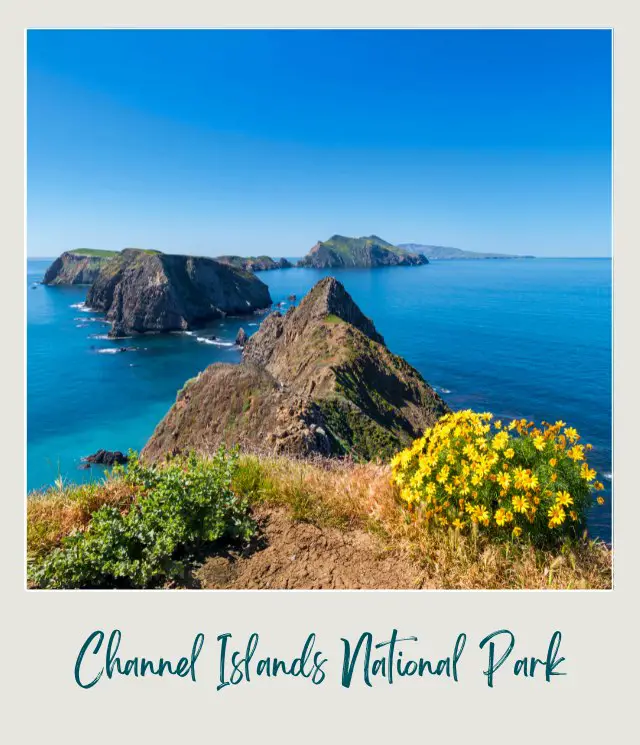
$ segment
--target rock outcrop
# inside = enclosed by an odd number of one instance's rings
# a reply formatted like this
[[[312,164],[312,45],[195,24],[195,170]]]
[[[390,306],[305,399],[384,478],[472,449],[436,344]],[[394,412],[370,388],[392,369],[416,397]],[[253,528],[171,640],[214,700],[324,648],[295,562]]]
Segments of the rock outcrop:
[[[232,266],[254,272],[288,268],[293,266],[286,258],[282,258],[275,260],[269,256],[245,257],[230,255],[221,256],[215,257],[216,261]]]
[[[319,281],[296,308],[290,308],[284,316],[277,311],[268,316],[254,335],[247,341],[240,365],[215,364],[187,383],[143,450],[143,456],[151,460],[185,451],[214,452],[220,444],[237,445],[252,451],[306,456],[317,454],[328,456],[350,455],[358,459],[387,458],[447,412],[447,406],[411,365],[389,351],[370,319],[362,313],[340,282],[330,277]]]
[[[52,263],[45,273],[42,283],[46,285],[89,285],[95,280],[102,266],[117,253],[113,251],[102,251],[94,249],[78,249],[71,251],[65,252]]]
[[[85,457],[81,459],[84,463],[111,466],[118,464],[124,464],[128,462],[128,457],[120,451],[108,451],[100,448],[96,453]]]
[[[87,294],[86,305],[93,309],[105,312],[107,320],[112,323],[111,336],[124,336],[137,333],[183,330],[200,326],[211,320],[228,314],[245,315],[270,306],[271,300],[267,286],[251,273],[222,264],[210,258],[164,254],[136,249],[125,249],[103,266]]]
[[[427,264],[428,260],[421,254],[411,252],[393,245],[374,235],[368,237],[352,238],[335,235],[327,241],[321,241],[311,248],[308,254],[298,262],[297,266],[301,267],[324,268],[349,267],[372,268],[386,266],[406,266]]]
[[[244,347],[247,342],[249,337],[243,328],[240,328],[236,336],[235,340],[235,344],[240,347]]]

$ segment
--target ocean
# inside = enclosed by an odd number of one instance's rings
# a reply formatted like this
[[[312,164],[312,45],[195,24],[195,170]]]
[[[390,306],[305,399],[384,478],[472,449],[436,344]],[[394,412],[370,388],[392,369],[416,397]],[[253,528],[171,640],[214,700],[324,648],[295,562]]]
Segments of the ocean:
[[[590,460],[606,487],[606,506],[595,508],[590,518],[590,532],[608,542],[611,538],[612,400],[612,304],[611,259],[537,259],[531,260],[438,261],[422,267],[338,270],[287,269],[260,273],[258,277],[268,285],[274,302],[284,301],[293,293],[300,298],[321,278],[330,274],[341,280],[365,314],[371,317],[391,350],[407,359],[452,407],[492,411],[498,418],[525,417],[537,422],[561,419],[574,426],[593,447]],[[45,487],[60,477],[73,483],[102,477],[99,469],[79,470],[80,458],[101,448],[112,450],[141,449],[185,382],[213,362],[239,362],[241,352],[233,343],[239,327],[254,333],[263,316],[225,319],[211,324],[205,335],[218,337],[213,342],[199,333],[146,336],[116,342],[105,338],[108,330],[99,314],[86,312],[82,305],[87,287],[46,287],[39,284],[50,260],[27,260],[27,490]],[[119,347],[131,349],[118,354]]]

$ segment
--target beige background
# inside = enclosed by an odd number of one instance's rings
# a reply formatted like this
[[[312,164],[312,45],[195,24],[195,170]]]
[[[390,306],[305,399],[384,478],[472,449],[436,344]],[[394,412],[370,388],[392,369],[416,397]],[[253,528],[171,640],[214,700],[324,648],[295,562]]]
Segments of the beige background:
[[[395,2],[377,10],[370,4],[331,0],[312,5],[289,2],[217,4],[184,1],[161,8],[159,3],[112,0],[107,4],[33,1],[12,3],[0,27],[0,71],[4,109],[0,122],[3,287],[0,296],[4,321],[2,460],[3,636],[1,681],[6,712],[0,722],[12,742],[274,742],[393,742],[407,737],[416,742],[537,742],[626,743],[632,739],[637,701],[638,540],[637,422],[638,216],[636,178],[639,171],[637,76],[640,65],[638,26],[629,2],[537,2],[528,6],[512,2],[446,2],[431,10],[423,3]],[[614,27],[615,33],[615,589],[610,592],[79,592],[25,592],[24,587],[24,304],[23,155],[24,133],[23,53],[24,28],[89,26],[444,27]],[[445,679],[402,679],[391,687],[380,681],[370,690],[359,683],[350,690],[340,688],[341,636],[355,637],[366,629],[387,640],[392,628],[420,637],[414,650],[430,657],[448,654],[458,631],[469,634],[458,685]],[[202,630],[208,637],[199,663],[199,683],[176,679],[116,679],[84,692],[73,683],[73,667],[78,649],[92,629],[123,630],[122,653],[156,656],[188,653],[194,634]],[[258,630],[263,654],[296,655],[309,631],[318,633],[318,645],[329,657],[327,682],[316,688],[303,679],[265,680],[216,693],[217,635],[230,630],[238,641]],[[565,677],[554,678],[553,683],[498,674],[494,690],[486,688],[478,642],[488,632],[505,627],[517,634],[517,653],[543,655],[553,630],[562,630]]]

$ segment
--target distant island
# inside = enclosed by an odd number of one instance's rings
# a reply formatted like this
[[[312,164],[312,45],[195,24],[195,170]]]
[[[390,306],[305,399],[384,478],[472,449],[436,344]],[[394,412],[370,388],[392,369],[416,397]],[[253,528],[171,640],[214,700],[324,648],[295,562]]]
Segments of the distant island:
[[[326,241],[320,241],[313,246],[305,257],[298,262],[297,267],[308,267],[321,269],[342,267],[349,268],[373,268],[387,266],[407,266],[427,264],[429,260],[423,255],[392,244],[375,235],[357,238],[335,235]]]
[[[479,252],[464,250],[458,248],[432,245],[428,245],[412,243],[397,244],[401,249],[424,256],[430,260],[469,260],[492,259],[532,259],[536,257],[530,255],[517,255],[497,253]]]
[[[277,260],[265,255],[254,257],[245,257],[233,255],[223,255],[214,257],[218,262],[246,270],[255,272],[289,268],[293,266],[286,258],[281,258]]]

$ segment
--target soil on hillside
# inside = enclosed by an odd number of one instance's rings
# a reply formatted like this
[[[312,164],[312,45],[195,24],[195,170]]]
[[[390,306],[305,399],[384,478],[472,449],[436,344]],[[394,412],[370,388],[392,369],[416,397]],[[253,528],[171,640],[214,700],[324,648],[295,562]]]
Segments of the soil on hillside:
[[[348,533],[335,528],[328,528],[294,520],[285,508],[261,508],[254,513],[260,527],[259,537],[247,551],[208,557],[193,578],[202,589],[421,589],[428,586],[427,576],[420,568],[400,553],[387,551],[376,537],[360,529],[350,529]]]

